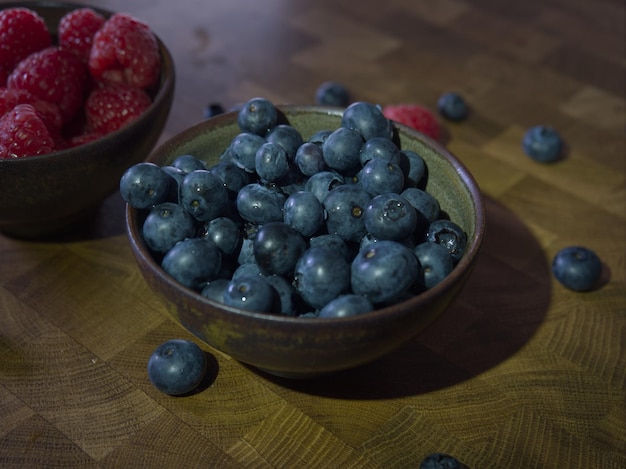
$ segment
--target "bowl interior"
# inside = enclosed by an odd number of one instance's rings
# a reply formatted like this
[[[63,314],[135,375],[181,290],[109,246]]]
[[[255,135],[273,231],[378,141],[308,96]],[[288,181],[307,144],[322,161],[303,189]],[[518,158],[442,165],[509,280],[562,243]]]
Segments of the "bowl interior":
[[[414,150],[423,157],[428,167],[428,180],[425,189],[437,197],[444,212],[464,229],[468,236],[467,252],[450,275],[437,286],[402,303],[382,308],[364,315],[334,319],[316,319],[270,315],[231,308],[208,299],[180,285],[162,270],[141,238],[142,213],[127,206],[127,226],[130,243],[140,269],[150,286],[164,301],[169,311],[180,324],[205,342],[243,362],[281,376],[302,377],[348,368],[372,360],[398,346],[422,330],[445,309],[459,292],[470,273],[484,235],[484,211],[478,187],[471,175],[459,160],[429,138],[402,126],[398,126],[398,135],[401,148]],[[216,163],[233,138],[240,132],[235,113],[227,113],[200,123],[173,137],[155,150],[148,160],[162,166],[171,163],[178,155],[191,154],[211,164]],[[342,111],[335,108],[303,106],[278,106],[287,121],[299,130],[305,140],[319,130],[333,130],[340,126]]]

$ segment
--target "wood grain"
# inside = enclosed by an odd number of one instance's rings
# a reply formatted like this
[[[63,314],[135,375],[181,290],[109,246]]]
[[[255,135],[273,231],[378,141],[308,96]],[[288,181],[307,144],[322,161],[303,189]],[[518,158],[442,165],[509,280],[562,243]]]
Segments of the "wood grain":
[[[200,393],[176,399],[159,393],[148,380],[146,366],[149,355],[162,341],[177,337],[195,339],[172,320],[144,282],[134,262],[124,231],[124,204],[117,193],[110,197],[85,229],[57,240],[25,241],[0,237],[0,467],[416,468],[429,452],[449,452],[471,468],[626,468],[626,99],[624,2],[614,0],[561,0],[539,1],[453,0],[285,1],[115,0],[87,3],[134,14],[148,22],[171,49],[177,68],[176,99],[161,142],[202,119],[204,106],[215,101],[227,108],[259,95],[280,103],[314,104],[315,88],[326,79],[343,82],[355,99],[381,103],[415,102],[434,108],[441,92],[455,90],[465,95],[473,111],[464,123],[444,123],[447,146],[472,170],[485,196],[488,232],[480,258],[468,286],[447,312],[422,334],[374,363],[316,380],[292,381],[266,376],[203,344],[211,369]],[[603,286],[586,294],[567,291],[551,277],[550,260],[560,248],[576,243],[594,249],[604,261]],[[550,166],[536,163],[524,155],[520,142],[527,127],[540,123],[558,128],[567,143],[567,158]]]

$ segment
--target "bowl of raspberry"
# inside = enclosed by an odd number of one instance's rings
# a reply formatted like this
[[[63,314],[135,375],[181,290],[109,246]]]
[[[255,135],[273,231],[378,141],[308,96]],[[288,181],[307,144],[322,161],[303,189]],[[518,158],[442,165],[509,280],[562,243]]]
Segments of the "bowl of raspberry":
[[[0,12],[0,233],[21,238],[43,238],[65,233],[79,227],[95,214],[102,201],[117,190],[120,177],[128,167],[145,159],[156,144],[170,112],[174,93],[175,77],[174,65],[170,52],[144,21],[131,15],[79,4],[59,2],[17,2],[1,4]]]
[[[355,367],[379,358],[416,336],[448,308],[471,275],[486,230],[481,193],[472,175],[458,159],[432,138],[387,118],[377,105],[357,101],[346,108],[290,105],[278,106],[261,97],[249,100],[241,109],[208,119],[176,135],[155,150],[147,160],[130,167],[120,179],[120,192],[126,203],[127,235],[140,272],[175,320],[201,340],[241,362],[280,377],[307,378]]]

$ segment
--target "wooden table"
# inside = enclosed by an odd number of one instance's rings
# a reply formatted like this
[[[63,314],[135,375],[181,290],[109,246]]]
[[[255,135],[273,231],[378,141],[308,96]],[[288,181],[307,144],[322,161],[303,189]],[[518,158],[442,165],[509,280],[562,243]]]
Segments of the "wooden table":
[[[474,108],[470,120],[457,124],[442,122],[450,136],[445,144],[471,169],[485,194],[488,234],[473,278],[456,303],[426,332],[375,363],[325,379],[292,382],[269,378],[202,344],[214,358],[212,380],[201,393],[178,399],[159,393],[149,382],[145,367],[151,351],[165,339],[193,337],[171,320],[147,287],[134,262],[124,230],[123,204],[117,193],[107,200],[93,223],[80,232],[56,241],[22,241],[0,236],[0,467],[154,467],[415,468],[429,452],[449,452],[471,468],[626,468],[626,277],[625,77],[624,2],[616,0],[534,0],[503,2],[491,0],[288,1],[113,0],[89,3],[134,14],[150,23],[174,54],[178,71],[175,103],[162,141],[203,118],[204,105],[215,101],[227,108],[259,95],[278,103],[314,104],[315,88],[325,80],[336,80],[349,87],[354,99],[384,104],[413,101],[434,108],[441,92],[459,90]],[[591,293],[575,293],[564,288],[551,276],[550,261],[559,248],[575,244],[593,248],[605,262],[604,285]],[[538,123],[558,128],[568,145],[567,159],[549,166],[532,161],[520,149],[524,130]]]

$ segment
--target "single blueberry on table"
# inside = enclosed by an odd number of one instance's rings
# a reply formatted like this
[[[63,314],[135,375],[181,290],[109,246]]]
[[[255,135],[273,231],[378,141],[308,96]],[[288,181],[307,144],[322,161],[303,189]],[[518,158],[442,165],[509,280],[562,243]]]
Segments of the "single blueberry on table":
[[[372,244],[366,249],[360,251],[355,257],[351,265],[351,285],[353,293],[362,295],[374,304],[387,303],[395,300],[413,286],[420,276],[421,267],[416,257],[411,250],[399,242],[388,240],[381,240]]]
[[[440,453],[434,453],[425,457],[420,464],[419,469],[466,469],[466,466],[460,463],[457,459],[452,456],[446,454]]]
[[[179,186],[179,202],[193,217],[199,221],[204,222],[220,216],[224,210],[229,198],[228,192],[220,178],[208,170],[196,170],[187,174]]]
[[[322,308],[329,302],[341,294],[348,292],[350,285],[350,265],[343,257],[338,255],[333,251],[321,246],[314,246],[306,250],[298,260],[295,267],[293,284],[302,299],[311,307],[317,309]]]
[[[302,234],[292,227],[282,222],[270,222],[264,224],[259,228],[253,243],[253,250],[255,260],[262,272],[268,275],[274,274],[287,276],[292,274],[297,261],[306,249],[306,242]]]
[[[313,193],[308,191],[297,191],[290,195],[285,202],[283,210],[284,214],[284,222],[295,229],[306,237],[312,237],[322,226],[325,219],[325,213],[323,205]]]
[[[526,132],[523,138],[522,143],[523,150],[530,158],[543,163],[549,163],[554,162],[561,158],[563,150],[563,144],[561,136],[555,129],[541,125],[529,128]]]
[[[602,262],[596,253],[590,249],[582,246],[570,246],[559,250],[554,257],[552,263],[552,272],[556,279],[564,286],[572,290],[581,292],[591,290],[597,287],[602,273]]]
[[[413,234],[417,221],[417,214],[414,208],[405,198],[398,194],[394,193],[387,193],[378,195],[372,198],[365,210],[365,217],[364,221],[366,230],[378,240],[389,240],[400,241],[409,237]]]
[[[217,246],[211,241],[201,238],[187,238],[175,244],[165,255],[161,263],[163,270],[180,283],[186,287],[196,291],[200,291],[206,282],[211,281],[217,278],[221,268],[222,262],[222,255]]]
[[[469,108],[463,97],[459,94],[454,92],[446,92],[439,97],[438,104],[438,109],[440,114],[445,118],[451,121],[463,121],[469,116]]]
[[[278,119],[278,111],[272,102],[262,97],[257,97],[249,100],[242,106],[238,113],[238,123],[239,127],[242,132],[247,132],[261,136],[265,136],[277,123]]]
[[[375,308],[370,301],[366,298],[364,296],[352,294],[343,294],[328,303],[322,309],[317,317],[324,318],[336,318],[354,316],[366,313],[373,310]]]
[[[124,201],[128,203],[131,207],[138,209],[147,209],[166,201],[170,193],[172,180],[170,176],[162,170],[160,166],[150,162],[142,162],[133,165],[126,170],[121,177],[119,185],[120,193]]]
[[[181,205],[171,202],[165,202],[152,208],[149,212],[142,226],[142,237],[148,247],[153,251],[160,253],[164,253],[168,251],[177,243],[185,239],[195,236],[196,232],[196,221]]]
[[[418,279],[418,283],[425,289],[430,289],[439,283],[447,277],[453,269],[454,265],[452,258],[446,248],[437,243],[428,242],[424,242],[417,245],[413,250],[414,253],[422,267],[422,278]]]
[[[275,290],[267,281],[263,276],[240,276],[229,281],[224,297],[224,304],[249,311],[264,312],[271,313],[276,296]]]
[[[207,119],[211,118],[224,113],[225,111],[224,107],[221,104],[217,103],[209,103],[206,107],[204,111],[204,118]]]
[[[150,382],[160,391],[171,396],[178,396],[190,393],[196,389],[202,382],[207,371],[207,361],[204,352],[193,342],[183,339],[172,339],[158,346],[151,355],[148,361],[147,369]]]
[[[433,242],[440,244],[447,249],[455,263],[459,261],[465,253],[467,241],[467,235],[459,225],[447,219],[439,219],[431,223],[426,230],[426,241]]]
[[[328,81],[323,83],[316,89],[315,100],[318,105],[326,106],[345,107],[350,103],[350,95],[346,87],[337,82],[332,81]]]
[[[393,133],[393,128],[391,123],[384,115],[380,107],[370,103],[364,102],[356,102],[351,104],[344,110],[341,121],[341,126],[347,128],[354,130],[360,134],[365,141],[375,137],[380,137],[391,138]]]

